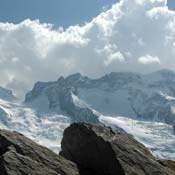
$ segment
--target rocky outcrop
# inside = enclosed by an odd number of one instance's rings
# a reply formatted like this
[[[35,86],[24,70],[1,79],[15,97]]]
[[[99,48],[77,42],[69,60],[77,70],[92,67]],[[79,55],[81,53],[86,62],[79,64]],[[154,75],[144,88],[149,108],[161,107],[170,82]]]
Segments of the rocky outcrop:
[[[98,116],[95,114],[93,112],[90,108],[86,107],[80,107],[75,104],[73,100],[72,95],[72,94],[77,92],[76,91],[74,88],[66,88],[61,91],[60,91],[59,95],[60,107],[64,112],[65,110],[70,117],[75,121],[81,122],[86,121],[93,123],[98,123]]]
[[[3,175],[79,175],[78,171],[77,166],[73,163],[54,153],[46,148],[43,147],[35,143],[29,139],[20,134],[16,132],[12,132],[4,130],[0,130],[0,174]]]
[[[171,164],[167,161],[161,161],[156,159],[143,145],[138,142],[131,136],[123,132],[119,131],[114,132],[111,128],[97,125],[93,125],[84,123],[74,123],[69,127],[65,130],[62,142],[62,150],[60,154],[61,155],[77,164],[80,171],[80,174],[85,175],[175,175],[175,170],[174,172],[175,164],[172,160]]]
[[[14,132],[4,130],[0,130],[0,174],[3,175],[175,175],[175,162],[167,160],[158,160],[141,144],[132,137],[122,131],[114,131],[109,127],[101,126],[93,124],[81,123],[74,123],[65,130],[62,142],[62,150],[59,156],[46,148],[35,143],[21,134]]]

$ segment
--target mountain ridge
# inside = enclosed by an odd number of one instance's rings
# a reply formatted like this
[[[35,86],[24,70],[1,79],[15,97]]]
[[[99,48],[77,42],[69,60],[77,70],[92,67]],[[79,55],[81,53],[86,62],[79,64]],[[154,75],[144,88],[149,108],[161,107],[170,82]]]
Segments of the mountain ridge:
[[[69,76],[65,78],[63,77],[59,78],[56,82],[49,82],[45,83],[39,82],[35,84],[33,89],[26,95],[25,102],[27,103],[37,98],[36,95],[39,96],[44,90],[48,91],[46,95],[50,94],[59,93],[58,91],[66,91],[67,95],[69,92],[69,97],[71,100],[71,93],[72,93],[81,99],[80,95],[85,95],[80,92],[82,89],[89,90],[94,89],[98,91],[97,89],[101,90],[104,92],[108,91],[113,94],[121,89],[121,94],[123,89],[126,90],[125,93],[126,95],[128,92],[128,101],[124,103],[130,103],[128,108],[133,108],[129,110],[131,113],[126,117],[134,117],[141,118],[146,120],[150,118],[154,118],[152,119],[160,122],[160,121],[168,124],[172,124],[174,122],[175,118],[174,112],[171,112],[171,107],[170,103],[175,104],[174,98],[175,94],[175,88],[172,86],[175,85],[175,76],[174,72],[167,70],[164,70],[156,72],[147,75],[143,75],[135,73],[117,72],[113,72],[111,73],[96,79],[91,79],[78,73]],[[147,108],[152,108],[148,102],[148,100],[152,102],[154,106],[154,111],[152,110],[149,115],[145,110],[149,109],[142,109],[144,111],[138,111],[143,107],[137,106],[137,101],[142,99],[142,103],[147,103]],[[48,98],[50,101],[50,103],[54,103],[61,101],[58,96],[57,99],[50,99],[50,95]],[[155,112],[160,111],[160,107],[167,113],[164,117],[162,116],[166,114],[161,115],[162,112],[156,114]],[[125,116],[125,114],[114,111],[113,115],[118,115]],[[87,104],[91,105],[91,103],[87,99],[83,99]],[[156,99],[165,104],[166,108],[161,105]],[[101,113],[101,111],[98,111],[98,105],[95,110]],[[152,80],[149,78],[150,76],[155,80]],[[106,96],[106,104],[108,100],[109,101]],[[139,99],[135,101],[135,97]],[[54,104],[50,104],[50,106],[54,106]],[[148,99],[144,100],[145,96]],[[100,100],[105,101],[104,98]],[[52,92],[56,90],[58,92]],[[165,84],[168,82],[170,84]],[[153,78],[155,75],[155,79]],[[92,105],[93,109],[94,105]]]

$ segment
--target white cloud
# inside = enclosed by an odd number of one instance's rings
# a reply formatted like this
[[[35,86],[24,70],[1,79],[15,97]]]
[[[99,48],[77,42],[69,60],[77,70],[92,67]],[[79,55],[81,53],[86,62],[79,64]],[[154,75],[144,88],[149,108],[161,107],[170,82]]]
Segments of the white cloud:
[[[19,94],[32,87],[35,82],[39,80],[42,81],[55,80],[61,75],[65,75],[76,72],[80,72],[89,76],[95,77],[113,71],[133,71],[144,72],[151,71],[163,68],[175,68],[175,12],[169,10],[166,5],[166,0],[122,0],[118,3],[114,4],[110,10],[104,12],[82,27],[78,26],[72,26],[65,30],[61,26],[58,30],[54,30],[50,24],[41,24],[37,19],[36,21],[26,20],[18,24],[4,23],[0,23],[0,73],[1,75],[0,84],[12,88]]]
[[[120,52],[116,52],[114,53],[113,53],[107,57],[107,58],[104,62],[105,65],[107,66],[111,64],[116,61],[124,61],[124,57],[122,53]]]
[[[160,63],[160,59],[156,56],[146,55],[138,58],[138,62],[139,62],[143,64],[148,64],[157,63],[155,64],[159,63],[158,64]]]

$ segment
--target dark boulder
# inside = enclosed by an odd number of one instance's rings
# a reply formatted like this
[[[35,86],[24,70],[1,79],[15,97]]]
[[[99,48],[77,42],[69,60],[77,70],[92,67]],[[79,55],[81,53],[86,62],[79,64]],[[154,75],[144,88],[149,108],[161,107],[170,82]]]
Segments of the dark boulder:
[[[75,164],[54,153],[46,148],[43,147],[35,143],[29,139],[22,135],[16,132],[12,132],[4,130],[0,130],[0,175],[79,175],[77,167]]]
[[[114,132],[111,128],[102,126],[83,123],[74,123],[69,127],[65,130],[62,142],[62,150],[60,154],[61,155],[77,164],[81,175],[175,175],[174,169],[175,165],[171,162],[171,166],[167,166],[166,162],[162,162],[157,160],[142,144],[138,142],[131,136],[123,132],[119,131]]]

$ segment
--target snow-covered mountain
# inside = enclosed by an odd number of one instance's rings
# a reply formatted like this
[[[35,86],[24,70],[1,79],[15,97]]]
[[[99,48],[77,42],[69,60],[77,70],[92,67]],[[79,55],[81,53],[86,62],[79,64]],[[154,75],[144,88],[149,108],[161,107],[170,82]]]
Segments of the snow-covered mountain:
[[[73,121],[84,121],[96,123],[101,123],[115,127],[120,127],[134,136],[152,150],[157,155],[161,157],[175,159],[175,136],[173,132],[172,126],[175,120],[175,73],[168,70],[162,70],[160,71],[145,75],[134,73],[118,72],[114,72],[97,79],[91,79],[80,74],[74,74],[67,77],[60,77],[57,81],[51,82],[37,82],[29,93],[26,94],[25,102],[21,103],[15,100],[15,98],[3,98],[4,90],[1,98],[1,88],[0,91],[0,127],[3,128],[19,131],[38,142],[50,148],[55,151],[59,151],[59,145],[62,135],[63,130]],[[12,95],[8,89],[7,92]]]
[[[61,110],[68,114],[72,118],[79,121],[84,120],[93,122],[99,114],[114,116],[122,116],[135,119],[150,121],[162,122],[168,124],[172,124],[175,119],[175,73],[167,70],[163,70],[148,75],[144,75],[133,73],[111,73],[98,79],[91,79],[80,74],[74,74],[66,78],[60,77],[57,81],[45,83],[40,82],[36,83],[33,89],[26,96],[25,102],[28,104],[34,104],[35,108],[40,103],[39,109],[48,109],[56,112]]]
[[[35,111],[35,109],[29,107],[24,103],[17,100],[10,91],[3,88],[0,88],[2,90],[0,94],[0,129],[5,129],[12,130],[20,132],[24,134],[28,137],[36,141],[36,142],[49,148],[56,152],[60,149],[60,143],[64,129],[69,126],[70,122],[71,122],[69,118],[65,115],[60,115],[54,112],[50,111],[44,113]],[[9,98],[4,98],[4,97],[8,97]]]

